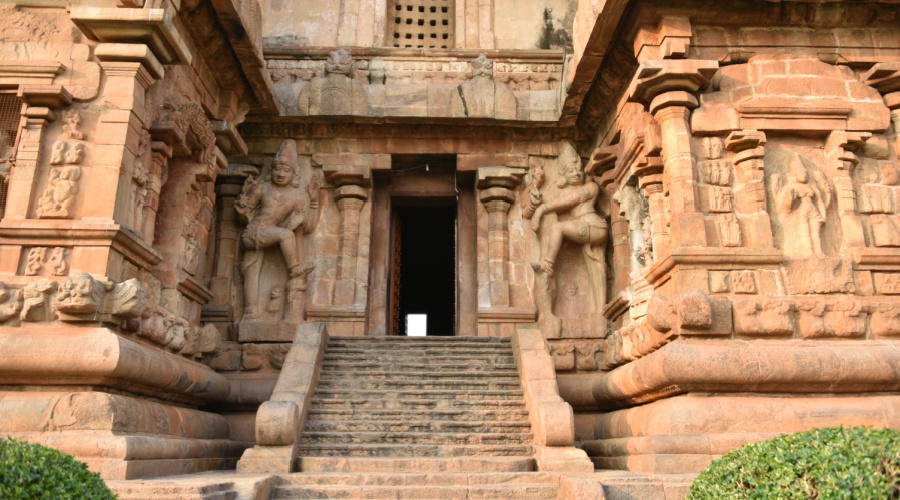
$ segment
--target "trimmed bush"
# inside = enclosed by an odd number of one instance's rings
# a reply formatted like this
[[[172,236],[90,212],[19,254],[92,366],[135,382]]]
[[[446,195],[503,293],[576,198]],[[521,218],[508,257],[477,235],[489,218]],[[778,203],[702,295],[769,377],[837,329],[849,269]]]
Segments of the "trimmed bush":
[[[713,499],[888,499],[900,499],[900,432],[888,429],[873,429],[864,427],[816,429],[778,437],[769,441],[754,443],[732,451],[715,461],[694,480],[685,498],[690,500]]]
[[[76,460],[71,456],[51,448],[8,438],[0,440],[0,498],[7,500],[60,499],[83,500],[105,500],[117,498],[107,487],[98,474],[90,472],[85,464]]]

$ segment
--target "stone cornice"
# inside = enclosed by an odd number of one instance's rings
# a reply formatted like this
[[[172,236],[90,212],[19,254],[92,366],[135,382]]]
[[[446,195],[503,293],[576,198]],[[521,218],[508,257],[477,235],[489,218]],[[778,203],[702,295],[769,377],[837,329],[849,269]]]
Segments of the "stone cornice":
[[[154,265],[162,261],[162,256],[146,243],[136,234],[111,221],[107,223],[101,222],[73,221],[48,221],[29,219],[4,219],[0,224],[0,245],[75,246],[110,246],[141,267],[148,270]]]

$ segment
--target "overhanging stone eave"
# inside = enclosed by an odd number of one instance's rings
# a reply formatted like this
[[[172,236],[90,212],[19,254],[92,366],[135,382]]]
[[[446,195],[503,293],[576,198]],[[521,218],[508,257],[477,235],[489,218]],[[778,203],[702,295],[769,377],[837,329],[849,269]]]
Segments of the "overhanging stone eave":
[[[244,25],[246,20],[233,0],[212,0],[211,4],[215,12],[219,23],[227,35],[229,45],[240,67],[249,91],[255,98],[258,104],[250,109],[251,114],[282,114],[283,110],[276,97],[272,81],[267,70],[261,42],[253,39],[248,29]],[[242,29],[232,29],[237,25]]]
[[[566,82],[568,89],[561,108],[560,125],[565,126],[574,126],[582,112],[585,99],[592,88],[598,72],[603,63],[610,48],[616,40],[615,35],[619,28],[627,7],[632,4],[634,0],[608,0],[598,15],[582,54],[575,54],[573,76],[570,82]]]

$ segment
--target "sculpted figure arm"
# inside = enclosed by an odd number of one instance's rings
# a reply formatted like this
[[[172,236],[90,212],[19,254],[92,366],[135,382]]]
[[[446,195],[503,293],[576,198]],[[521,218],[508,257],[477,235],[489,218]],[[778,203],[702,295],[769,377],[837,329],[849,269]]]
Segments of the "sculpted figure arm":
[[[300,201],[298,201],[291,212],[284,221],[281,226],[294,232],[302,225],[303,225],[307,217],[307,207]]]
[[[240,195],[239,194],[234,206],[237,213],[249,221],[253,216],[260,202],[263,194],[262,186],[252,180],[248,180],[248,184]]]
[[[547,212],[554,213],[564,212],[586,203],[593,205],[599,194],[599,187],[593,182],[587,182],[581,186],[562,193],[554,199],[539,206],[532,217],[532,226],[535,231],[539,229],[541,217]]]

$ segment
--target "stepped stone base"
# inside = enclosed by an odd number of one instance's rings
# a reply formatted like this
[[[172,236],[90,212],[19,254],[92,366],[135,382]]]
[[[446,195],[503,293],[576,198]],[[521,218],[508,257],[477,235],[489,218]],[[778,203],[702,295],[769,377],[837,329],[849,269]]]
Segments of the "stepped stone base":
[[[770,439],[784,433],[791,433],[822,427],[849,425],[900,428],[900,396],[781,397],[759,396],[735,396],[693,397],[688,395],[675,397],[628,409],[611,412],[599,417],[594,423],[595,434],[606,438],[581,442],[597,469],[623,469],[637,472],[669,474],[698,472],[729,451],[749,443]]]
[[[128,396],[94,392],[0,392],[0,420],[3,424],[3,435],[55,448],[72,455],[106,479],[126,479],[234,468],[238,457],[251,443],[236,441],[229,437],[229,427],[225,417],[212,413],[162,404]]]
[[[302,473],[271,475],[225,473],[221,472],[157,478],[148,480],[108,481],[110,488],[123,500],[250,500],[323,498],[386,499],[406,498],[427,499],[513,499],[522,500],[545,499],[572,500],[677,500],[683,497],[695,475],[662,475],[612,471],[589,473],[501,472],[479,473],[422,473]]]

